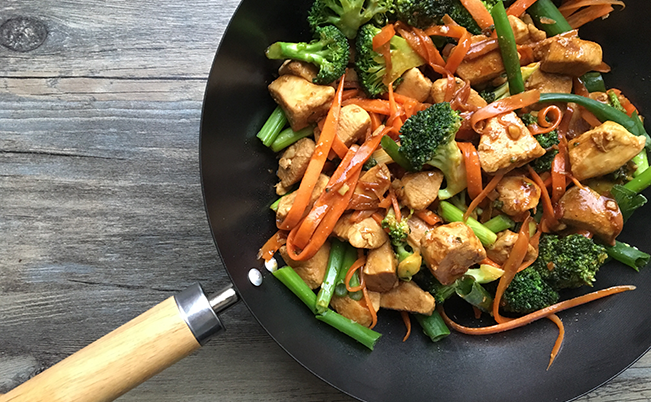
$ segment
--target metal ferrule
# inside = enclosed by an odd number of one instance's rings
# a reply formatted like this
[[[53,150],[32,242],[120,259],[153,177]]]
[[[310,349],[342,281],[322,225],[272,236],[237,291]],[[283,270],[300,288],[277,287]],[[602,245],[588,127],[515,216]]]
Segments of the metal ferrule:
[[[199,343],[203,345],[214,335],[223,330],[224,328],[217,315],[217,313],[233,304],[239,299],[233,287],[229,287],[220,292],[210,300],[206,296],[200,284],[196,283],[174,296],[181,315]]]

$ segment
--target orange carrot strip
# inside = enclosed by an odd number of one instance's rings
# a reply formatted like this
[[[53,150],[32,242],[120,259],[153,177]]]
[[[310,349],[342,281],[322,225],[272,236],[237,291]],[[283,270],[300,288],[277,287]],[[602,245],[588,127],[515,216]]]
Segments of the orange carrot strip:
[[[549,105],[540,111],[538,115],[538,123],[528,127],[532,135],[543,134],[548,133],[554,130],[559,126],[563,119],[563,115],[559,107],[554,105]],[[550,113],[554,113],[553,119],[554,119],[551,123],[547,121],[547,117]]]
[[[441,307],[439,311],[447,324],[455,330],[462,333],[470,335],[485,335],[498,333],[521,327],[535,321],[553,314],[602,298],[627,291],[634,290],[635,286],[626,285],[624,286],[615,286],[597,291],[552,305],[537,311],[501,324],[484,327],[474,328],[461,325],[453,321],[447,316]]]
[[[507,15],[511,15],[516,17],[520,17],[532,4],[536,2],[536,0],[516,0],[507,10]]]
[[[424,33],[424,31],[420,29],[412,27],[412,31],[421,43],[422,49],[424,49],[426,57],[424,57],[430,66],[444,66],[445,62],[440,53],[428,35]]]
[[[466,171],[468,193],[471,199],[477,198],[482,191],[482,175],[480,161],[475,147],[472,143],[466,142],[458,142],[457,144],[463,154]]]
[[[584,108],[580,106],[579,105],[581,116],[585,121],[593,127],[596,127],[601,125],[602,123],[593,113]]]
[[[479,57],[499,48],[498,42],[496,38],[489,38],[472,44],[465,57],[466,60],[471,60]]]
[[[501,265],[487,257],[488,258],[486,258],[480,262],[480,264],[485,265],[489,265],[501,269],[502,267]]]
[[[381,225],[381,223],[384,219],[384,215],[383,217],[379,212],[374,212],[371,217],[379,224]]]
[[[351,266],[347,272],[344,281],[346,288],[349,292],[356,292],[362,289],[362,283],[361,285],[362,279],[360,274],[360,285],[356,287],[350,287],[350,281],[355,272],[356,271],[365,265],[366,261],[366,256],[361,255]]]
[[[531,166],[527,165],[528,169],[530,175],[534,181],[541,189],[541,195],[543,206],[543,219],[548,228],[551,227],[556,227],[558,224],[555,214],[552,202],[546,187],[544,183],[540,177]]]
[[[389,190],[389,197],[390,197],[395,216],[397,221],[400,222],[402,219],[401,213],[397,198],[394,191],[392,187],[390,187]]]
[[[352,104],[359,106],[368,112],[371,112],[388,116],[391,112],[389,102],[385,100],[377,99],[353,98],[343,101],[342,106],[346,106]]]
[[[550,360],[548,365],[547,370],[550,368],[558,353],[562,344],[564,338],[565,332],[564,325],[560,319],[556,314],[551,314],[546,317],[556,324],[559,330],[559,334],[550,355]]]
[[[282,245],[286,244],[287,232],[279,230],[270,237],[260,249],[257,256],[258,259],[264,259],[265,261],[269,261]]]
[[[344,101],[348,99],[353,98],[358,96],[360,92],[359,89],[347,89],[349,90],[344,90],[342,96],[342,101]]]
[[[409,313],[405,311],[401,311],[401,316],[405,325],[406,329],[406,334],[403,339],[404,343],[409,337],[411,333],[411,322],[410,318]]]
[[[504,172],[499,174],[495,175],[487,185],[480,193],[471,203],[468,208],[463,215],[463,219],[465,222],[474,210],[487,196],[491,191],[493,191],[499,182],[504,176]]]
[[[471,45],[471,35],[464,27],[459,27],[464,30],[464,32],[459,40],[458,44],[451,53],[449,57],[445,66],[445,69],[451,73],[454,74],[459,66],[461,64],[469,50]]]
[[[476,132],[481,133],[482,130],[479,126],[479,122],[496,116],[529,106],[538,102],[541,93],[537,90],[531,90],[493,102],[473,113],[471,120],[471,126]]]
[[[374,131],[382,124],[380,118],[379,118],[377,113],[373,112],[368,112],[370,116],[371,120],[371,130]]]
[[[442,222],[442,217],[441,219],[438,215],[433,212],[429,210],[419,210],[415,212],[415,215],[429,225],[433,226],[441,222]]]
[[[389,84],[388,86],[388,94],[390,109],[390,114],[387,120],[387,126],[391,126],[391,133],[394,134],[389,136],[394,140],[398,138],[399,133],[402,126],[403,122],[401,118],[402,113],[399,109],[394,96],[393,89],[393,85]]]
[[[319,141],[311,158],[298,190],[296,192],[296,197],[292,206],[285,219],[281,222],[276,223],[279,229],[290,230],[298,224],[310,202],[312,192],[325,163],[333,142],[338,126],[340,109],[345,77],[342,77],[334,99],[325,121],[323,129],[319,137]]]
[[[370,326],[369,325],[369,329],[371,329],[375,327],[377,323],[377,315],[374,308],[369,295],[366,287],[364,283],[363,279],[361,280],[362,284],[362,290],[365,302],[371,316],[372,322]],[[364,275],[360,273],[360,278]]]
[[[383,45],[388,44],[395,34],[395,30],[393,24],[386,24],[381,30],[372,40],[373,49],[376,53]]]
[[[487,29],[494,25],[493,18],[484,5],[481,0],[460,0],[463,6],[466,8],[482,30]]]
[[[334,151],[339,158],[344,158],[347,152],[348,152],[348,148],[338,135],[334,136],[331,150]]]
[[[566,18],[570,26],[574,29],[576,29],[598,18],[607,16],[611,12],[615,9],[610,5],[603,5],[593,6],[580,10]]]
[[[625,4],[623,1],[615,0],[572,0],[564,2],[558,9],[566,18],[578,10],[583,7],[595,6],[600,5],[616,5],[621,6],[623,10],[625,8]]]
[[[500,278],[493,302],[493,306],[492,310],[495,321],[500,324],[507,321],[500,315],[499,311],[501,299],[505,291],[513,279],[517,272],[519,267],[523,262],[527,252],[529,244],[529,222],[531,218],[527,213],[527,217],[524,221],[518,234],[518,237],[511,250],[508,258],[502,268],[505,272]]]
[[[566,167],[564,155],[561,153],[555,154],[552,164],[551,174],[552,182],[552,193],[551,200],[552,204],[556,204],[560,199],[565,192],[566,188],[566,178],[565,173]]]

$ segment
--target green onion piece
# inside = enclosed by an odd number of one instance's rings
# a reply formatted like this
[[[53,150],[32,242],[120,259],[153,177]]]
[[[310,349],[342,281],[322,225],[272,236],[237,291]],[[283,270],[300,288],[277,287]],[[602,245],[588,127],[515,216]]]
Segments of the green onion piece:
[[[606,87],[603,78],[602,74],[597,72],[588,72],[581,77],[581,80],[586,88],[590,93],[595,92],[606,92]]]
[[[505,230],[515,228],[515,222],[509,217],[505,215],[498,215],[483,224],[485,227],[495,233],[498,233]]]
[[[431,316],[427,316],[420,314],[413,314],[422,328],[424,333],[433,341],[431,342],[437,342],[443,339],[449,335],[450,331],[440,314],[435,309]]]
[[[536,27],[546,32],[549,36],[553,36],[571,31],[573,29],[551,0],[536,0],[527,10],[527,12],[532,18]]]
[[[376,343],[382,335],[379,333],[357,323],[329,309],[323,313],[315,316],[317,319],[326,323],[349,336],[362,344],[371,350],[373,350]]]
[[[279,133],[277,137],[270,146],[273,152],[278,152],[286,148],[301,139],[309,136],[313,134],[314,130],[314,126],[309,126],[298,131],[293,131],[291,127],[287,128]]]
[[[281,107],[277,106],[268,118],[263,126],[258,133],[257,136],[262,142],[265,146],[270,147],[287,123],[287,119]]]
[[[361,282],[360,281],[359,270],[355,271],[357,272],[354,272],[351,278],[349,283],[351,288],[354,288],[360,286]],[[363,291],[357,291],[355,292],[349,293],[349,297],[354,300],[358,301],[362,299],[363,295]]]
[[[469,217],[465,222],[473,231],[482,243],[485,246],[489,246],[496,242],[497,236],[495,233],[473,218]],[[446,201],[441,201],[439,205],[440,211],[440,216],[445,220],[449,222],[463,222],[463,211]]]
[[[385,135],[381,140],[381,146],[385,151],[393,160],[395,162],[406,170],[409,171],[414,171],[412,166],[408,159],[407,160],[401,152],[399,148],[400,148],[394,140],[388,136]]]
[[[632,161],[637,167],[634,173],[633,172],[633,177],[638,177],[638,176],[649,168],[649,164],[648,155],[646,149],[643,149],[640,153],[633,158]]]
[[[332,239],[329,257],[323,282],[317,295],[316,304],[316,309],[317,313],[323,313],[328,308],[331,299],[333,295],[340,268],[342,266],[345,250],[345,245],[336,238]]]
[[[471,276],[465,275],[456,281],[456,293],[467,302],[484,312],[490,313],[492,309],[493,297]]]
[[[615,246],[606,245],[606,252],[610,257],[627,265],[637,271],[641,268],[645,267],[649,262],[651,255],[641,251],[634,247],[617,240]]]
[[[624,221],[625,222],[629,219],[633,212],[647,203],[647,198],[641,194],[639,194],[623,185],[614,185],[611,189],[611,194],[619,207]],[[650,169],[646,171],[651,171]]]
[[[520,62],[514,35],[503,3],[499,0],[496,5],[492,8],[491,14],[493,18],[499,46],[506,72],[509,85],[509,91],[511,95],[519,94],[525,91],[524,81],[522,76]]]
[[[298,274],[288,265],[273,272],[273,275],[295,294],[313,313],[316,313],[316,294],[312,291]]]
[[[335,296],[343,297],[349,294],[344,283],[345,277],[349,269],[357,259],[357,249],[348,243],[345,243],[345,249],[343,261],[337,278],[335,290]]]
[[[622,186],[632,191],[637,194],[649,187],[651,184],[651,169],[647,169],[629,182]]]

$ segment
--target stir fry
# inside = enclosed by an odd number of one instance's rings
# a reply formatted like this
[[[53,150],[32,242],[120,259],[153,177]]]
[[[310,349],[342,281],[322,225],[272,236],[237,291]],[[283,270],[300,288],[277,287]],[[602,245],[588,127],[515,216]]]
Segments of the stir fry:
[[[602,74],[610,72],[598,43],[582,39],[577,28],[625,4],[612,0],[566,0],[558,7],[550,0],[350,0],[314,0],[307,19],[315,38],[307,43],[276,42],[267,48],[267,58],[282,61],[277,78],[269,84],[269,92],[278,105],[258,135],[263,144],[279,154],[277,193],[280,197],[272,206],[278,230],[261,249],[259,257],[271,264],[278,252],[286,266],[273,273],[322,319],[372,349],[381,334],[373,330],[379,308],[400,311],[409,335],[413,317],[434,342],[446,337],[452,330],[481,335],[509,330],[542,318],[551,319],[561,330],[549,364],[562,343],[563,324],[555,313],[600,298],[635,288],[624,285],[603,289],[568,300],[564,290],[594,285],[599,269],[611,258],[638,270],[649,262],[650,255],[617,240],[625,222],[647,199],[640,193],[651,184],[647,153],[651,142],[636,107],[619,89],[606,87]],[[467,301],[469,314],[495,321],[492,326],[463,326],[445,315],[445,302],[455,297]]]

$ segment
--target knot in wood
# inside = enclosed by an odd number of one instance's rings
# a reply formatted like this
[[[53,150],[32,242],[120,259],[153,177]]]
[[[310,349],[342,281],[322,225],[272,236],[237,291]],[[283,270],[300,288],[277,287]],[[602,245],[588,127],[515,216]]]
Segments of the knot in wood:
[[[0,27],[0,44],[12,50],[19,52],[27,52],[35,49],[42,45],[48,34],[47,28],[43,22],[34,18],[19,16],[5,21]]]

